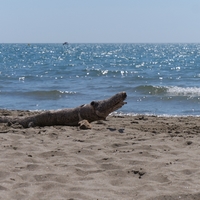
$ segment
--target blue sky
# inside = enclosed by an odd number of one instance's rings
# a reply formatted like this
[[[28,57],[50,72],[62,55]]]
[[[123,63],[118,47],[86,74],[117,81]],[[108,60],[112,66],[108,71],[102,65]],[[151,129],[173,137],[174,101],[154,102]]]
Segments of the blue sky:
[[[72,43],[167,43],[182,42],[180,43],[200,42],[200,0],[0,0],[0,20],[1,24],[0,33],[0,43],[61,43],[65,41]]]

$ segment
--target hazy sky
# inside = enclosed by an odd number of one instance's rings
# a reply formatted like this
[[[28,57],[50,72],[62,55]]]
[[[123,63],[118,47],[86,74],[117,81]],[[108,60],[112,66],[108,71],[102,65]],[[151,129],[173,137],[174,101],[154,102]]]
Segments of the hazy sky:
[[[61,43],[66,41],[70,43],[157,43],[180,42],[200,42],[200,0],[0,0],[0,43]]]

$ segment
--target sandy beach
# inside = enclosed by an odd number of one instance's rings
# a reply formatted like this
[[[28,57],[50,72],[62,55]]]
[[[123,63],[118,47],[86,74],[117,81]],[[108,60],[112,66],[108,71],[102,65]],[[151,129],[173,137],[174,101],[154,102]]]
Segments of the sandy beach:
[[[114,200],[173,200],[182,199],[187,200],[200,199],[200,118],[196,117],[168,117],[146,116],[109,116],[106,121],[93,122],[91,130],[81,130],[77,127],[63,126],[38,127],[25,129],[18,125],[7,126],[7,124],[0,124],[0,199],[31,200],[39,199],[46,200],[78,200],[82,199],[93,200],[101,200],[105,199]],[[17,116],[21,117],[34,114],[34,112],[0,110],[0,116]]]

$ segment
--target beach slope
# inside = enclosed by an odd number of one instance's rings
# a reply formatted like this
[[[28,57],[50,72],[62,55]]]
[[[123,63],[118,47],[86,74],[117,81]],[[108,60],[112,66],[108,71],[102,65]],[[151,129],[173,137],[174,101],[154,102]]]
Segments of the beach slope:
[[[55,199],[72,200],[83,199],[92,200],[111,199],[164,200],[169,200],[182,199],[187,200],[200,199],[200,118],[196,117],[171,117],[141,116],[109,116],[106,121],[92,122],[92,130],[81,130],[77,127],[69,126],[56,126],[28,128],[26,129],[16,124],[9,126],[0,123],[0,199],[11,199],[28,200],[41,199],[46,200]],[[0,110],[0,116],[10,116],[17,117],[30,116],[36,112]]]

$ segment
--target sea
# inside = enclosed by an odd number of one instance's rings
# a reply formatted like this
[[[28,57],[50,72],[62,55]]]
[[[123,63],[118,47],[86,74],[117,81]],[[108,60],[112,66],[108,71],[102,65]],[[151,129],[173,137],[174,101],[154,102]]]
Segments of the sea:
[[[54,110],[66,108],[72,108],[84,104],[89,103],[94,100],[101,100],[106,99],[119,92],[126,91],[127,95],[127,104],[117,111],[117,114],[128,115],[136,115],[138,114],[164,116],[200,116],[200,44],[176,44],[171,43],[167,44],[135,43],[95,43],[75,43],[39,44],[0,44],[0,109],[19,110]]]

